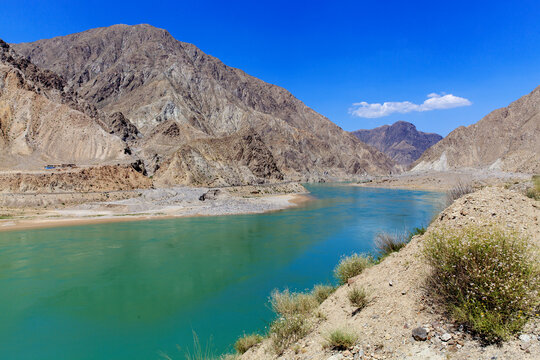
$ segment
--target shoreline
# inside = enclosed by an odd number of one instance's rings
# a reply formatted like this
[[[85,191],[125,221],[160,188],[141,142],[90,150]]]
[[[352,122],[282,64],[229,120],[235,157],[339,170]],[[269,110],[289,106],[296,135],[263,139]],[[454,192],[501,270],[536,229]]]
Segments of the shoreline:
[[[302,206],[303,205],[316,199],[307,193],[298,193],[294,194],[286,194],[270,195],[253,198],[254,202],[271,204],[276,206],[258,210],[238,209],[239,211],[232,210],[222,213],[205,213],[204,210],[199,213],[177,211],[186,209],[178,209],[167,214],[162,212],[156,213],[121,213],[108,215],[70,216],[61,216],[55,215],[30,217],[26,218],[0,219],[0,233],[14,231],[54,228],[77,226],[128,222],[162,220],[201,217],[260,214],[275,212]]]

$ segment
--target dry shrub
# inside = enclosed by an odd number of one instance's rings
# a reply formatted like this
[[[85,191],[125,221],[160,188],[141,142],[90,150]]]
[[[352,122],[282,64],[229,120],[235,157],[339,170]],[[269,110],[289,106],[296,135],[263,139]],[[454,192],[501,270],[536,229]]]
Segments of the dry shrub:
[[[357,288],[355,287],[349,291],[347,295],[349,300],[351,304],[359,310],[363,309],[368,303],[367,295],[366,291],[362,288]]]
[[[263,338],[261,335],[257,334],[248,334],[250,335],[245,335],[240,338],[235,342],[234,347],[236,351],[240,354],[244,354],[247,351],[252,347],[262,342]]]
[[[521,330],[529,317],[533,316],[539,305],[540,278],[538,248],[527,239],[515,233],[506,232],[494,227],[468,227],[463,229],[444,229],[432,233],[426,242],[424,253],[431,270],[427,283],[429,292],[444,305],[455,321],[466,325],[475,333],[479,335],[487,342],[498,342]]]
[[[326,342],[323,347],[325,347],[337,350],[345,350],[352,347],[358,339],[358,337],[356,333],[350,330],[344,329],[337,329],[328,333],[325,337]]]
[[[451,205],[454,201],[458,199],[467,194],[474,192],[474,189],[471,184],[467,183],[458,182],[456,186],[455,186],[446,193],[446,198],[447,206]]]
[[[406,245],[408,241],[408,237],[403,234],[396,233],[395,236],[385,232],[381,232],[376,235],[374,243],[380,259],[384,258],[390,254],[398,251]]]
[[[351,278],[360,274],[367,268],[374,264],[374,259],[370,256],[355,254],[347,257],[342,257],[339,263],[336,267],[334,271],[334,276],[338,279],[340,284],[345,284]]]
[[[316,300],[320,304],[330,296],[336,289],[336,287],[329,285],[315,285],[311,293]]]

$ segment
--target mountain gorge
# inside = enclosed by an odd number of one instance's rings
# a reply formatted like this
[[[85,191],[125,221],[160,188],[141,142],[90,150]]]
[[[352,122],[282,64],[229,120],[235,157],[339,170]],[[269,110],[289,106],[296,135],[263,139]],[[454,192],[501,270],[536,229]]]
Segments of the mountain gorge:
[[[442,139],[442,136],[432,133],[426,133],[418,131],[414,125],[410,123],[402,121],[398,121],[392,125],[386,125],[369,130],[359,130],[351,132],[362,141],[374,147],[387,155],[393,160],[400,165],[407,166],[411,164],[423,154],[425,150],[432,146]]]
[[[286,90],[264,82],[241,71],[227,66],[217,59],[204,53],[193,45],[175,40],[167,31],[147,25],[117,25],[106,28],[93,29],[81,33],[11,46],[28,61],[59,76],[65,83],[65,90],[96,111],[96,122],[125,147],[132,158],[142,159],[147,171],[160,181],[167,183],[199,184],[212,186],[262,182],[280,179],[303,180],[319,180],[326,177],[342,177],[367,174],[387,174],[395,169],[395,163],[385,155],[360,141],[305,105]]]

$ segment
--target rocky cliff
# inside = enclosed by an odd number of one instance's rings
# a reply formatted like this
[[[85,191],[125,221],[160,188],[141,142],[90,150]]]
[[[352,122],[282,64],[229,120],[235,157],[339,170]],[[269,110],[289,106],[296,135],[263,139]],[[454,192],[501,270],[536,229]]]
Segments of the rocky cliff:
[[[12,46],[30,61],[45,69],[58,73],[67,83],[68,88],[101,111],[110,114],[121,112],[141,134],[136,136],[117,131],[129,143],[135,154],[143,159],[150,173],[156,172],[156,177],[165,176],[168,181],[187,183],[192,181],[237,183],[256,182],[282,178],[307,180],[335,176],[388,173],[394,169],[394,162],[374,148],[366,145],[302,103],[286,90],[253,77],[240,70],[227,66],[217,59],[204,53],[193,45],[177,41],[167,31],[147,25],[117,25],[106,28],[93,29],[81,33]],[[230,138],[232,143],[223,146],[225,140]],[[246,141],[244,136],[251,136],[252,141]]]
[[[434,133],[427,133],[418,131],[414,125],[410,123],[402,121],[398,121],[392,125],[386,125],[369,130],[359,130],[351,132],[362,141],[374,147],[387,155],[398,164],[406,166],[410,165],[422,155],[424,151],[435,144],[442,139],[442,136]]]
[[[467,127],[459,127],[438,143],[426,151],[415,163],[413,170],[444,170],[462,168],[487,168],[506,171],[532,173],[540,173],[540,86],[529,94],[512,103],[507,107],[495,110],[476,123]]]
[[[15,53],[8,44],[0,40],[0,169],[23,169],[27,167],[39,167],[48,162],[91,164],[113,162],[127,162],[131,159],[126,153],[126,144],[116,136],[106,131],[107,117],[83,101],[79,101],[75,94],[65,90],[66,85],[63,79],[51,71],[41,69]]]

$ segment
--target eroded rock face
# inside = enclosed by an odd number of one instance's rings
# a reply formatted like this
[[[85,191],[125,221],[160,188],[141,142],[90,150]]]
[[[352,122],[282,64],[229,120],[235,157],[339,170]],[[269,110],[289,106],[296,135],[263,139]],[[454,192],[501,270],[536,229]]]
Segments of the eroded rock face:
[[[17,51],[39,66],[60,74],[67,82],[67,87],[101,110],[110,114],[120,112],[143,134],[134,140],[134,131],[115,131],[119,136],[133,142],[131,146],[144,161],[149,172],[156,171],[156,177],[169,181],[204,183],[211,181],[241,183],[281,178],[302,179],[355,174],[386,174],[394,169],[394,162],[385,155],[363,143],[302,103],[286,90],[259,80],[204,53],[193,45],[175,40],[167,31],[147,25],[116,25],[111,27],[95,29],[76,34],[24,44],[13,45]],[[221,139],[234,136],[240,148],[221,146]],[[251,139],[242,139],[248,131],[252,132]]]
[[[427,133],[418,131],[414,125],[410,123],[402,121],[398,121],[392,125],[386,125],[369,130],[359,130],[351,132],[362,141],[374,147],[387,155],[393,160],[401,165],[407,166],[411,164],[423,154],[425,150],[432,146],[442,139],[442,136],[434,133]]]
[[[80,100],[70,91],[65,91],[65,82],[57,75],[47,70],[42,70],[18,55],[5,43],[0,40],[0,169],[9,169],[31,167],[40,168],[46,163],[67,163],[90,164],[130,161],[125,151],[127,145],[116,136],[107,133],[94,107]]]
[[[495,170],[530,173],[540,173],[540,86],[529,94],[512,103],[508,107],[495,110],[476,123],[467,127],[459,127],[438,143],[426,151],[414,164],[413,170],[445,170],[463,168],[489,168]]]

